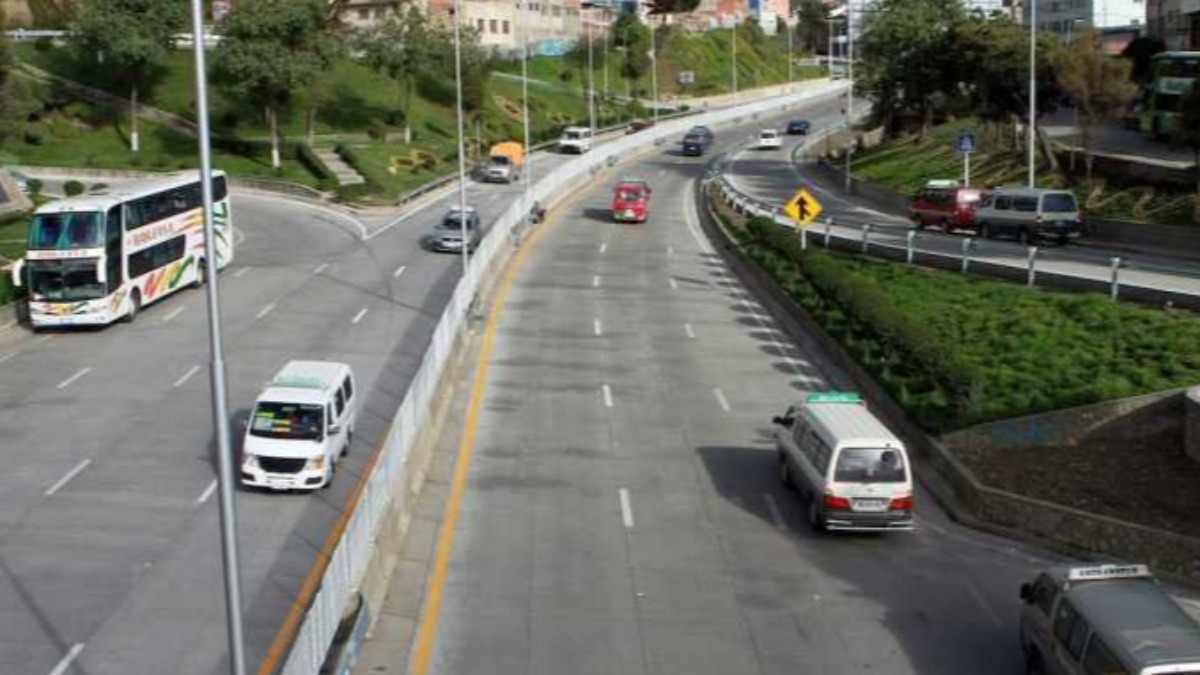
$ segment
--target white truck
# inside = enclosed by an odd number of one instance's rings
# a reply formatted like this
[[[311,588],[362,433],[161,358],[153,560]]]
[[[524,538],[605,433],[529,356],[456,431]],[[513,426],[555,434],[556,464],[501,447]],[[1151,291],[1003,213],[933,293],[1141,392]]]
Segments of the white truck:
[[[560,152],[567,153],[582,154],[591,150],[593,141],[591,130],[587,127],[582,127],[573,126],[565,128],[556,146]]]

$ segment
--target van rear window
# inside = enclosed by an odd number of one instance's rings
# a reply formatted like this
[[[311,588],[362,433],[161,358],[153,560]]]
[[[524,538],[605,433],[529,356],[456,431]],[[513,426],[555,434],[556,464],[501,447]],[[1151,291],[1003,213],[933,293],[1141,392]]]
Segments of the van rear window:
[[[903,454],[895,449],[869,448],[845,448],[839,452],[834,473],[834,482],[873,483],[892,483],[905,481],[906,473]]]
[[[1074,196],[1070,194],[1055,193],[1043,195],[1043,211],[1050,213],[1068,213],[1077,211],[1076,201]]]

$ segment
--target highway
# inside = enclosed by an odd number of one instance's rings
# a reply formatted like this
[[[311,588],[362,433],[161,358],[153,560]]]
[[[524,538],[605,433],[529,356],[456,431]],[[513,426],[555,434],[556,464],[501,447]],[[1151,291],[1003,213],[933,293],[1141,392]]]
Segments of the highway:
[[[470,459],[460,502],[448,487],[453,538],[440,537],[410,666],[374,667],[369,671],[439,675],[755,673],[1010,674],[1021,668],[1017,640],[1018,584],[1054,556],[952,525],[925,492],[918,492],[918,530],[884,536],[817,536],[810,532],[800,500],[780,485],[769,420],[806,391],[851,386],[821,353],[790,341],[715,253],[694,209],[693,190],[706,162],[665,152],[644,161],[636,173],[649,179],[654,191],[652,215],[647,225],[613,225],[607,215],[612,174],[559,210],[529,252],[497,317],[495,347],[479,356],[485,379],[462,395],[476,396],[463,433]],[[718,133],[727,149],[742,139]]]
[[[144,310],[134,322],[97,330],[32,333],[18,326],[0,330],[0,430],[8,453],[0,477],[0,673],[70,675],[206,675],[225,672],[226,646],[207,367],[206,310],[202,292],[184,291]],[[298,357],[350,362],[366,395],[353,447],[331,489],[312,495],[239,492],[237,497],[249,667],[258,666],[365,462],[397,407],[462,268],[459,257],[423,251],[420,242],[457,198],[456,191],[404,213],[362,216],[265,195],[238,193],[233,198],[233,221],[238,234],[235,260],[220,278],[236,451],[244,419],[261,387],[285,361]],[[479,208],[485,226],[520,194],[521,186],[469,184],[468,202]],[[568,158],[537,154],[534,173],[553,170]]]
[[[799,146],[809,141],[803,137],[788,137],[782,152],[753,150],[750,139],[730,152],[723,174],[739,192],[768,204],[783,205],[802,184],[807,185],[824,206],[820,219],[833,218],[832,235],[861,242],[863,225],[871,224],[871,241],[903,249],[912,224],[903,213],[888,212],[860,198],[846,195],[839,185],[818,173],[800,157]],[[1178,258],[1106,248],[1101,244],[1086,241],[1086,245],[1040,245],[1036,266],[1038,274],[1062,274],[1093,282],[1095,289],[1102,289],[1112,278],[1112,258],[1121,257],[1120,283],[1123,287],[1170,290],[1175,301],[1200,306],[1200,263]],[[1012,240],[986,240],[972,238],[971,256],[973,260],[991,263],[1018,271],[1026,269],[1028,264],[1028,247]],[[964,235],[924,230],[915,235],[914,248],[919,258],[922,253],[958,259],[962,252]],[[831,106],[815,110],[811,118],[815,135],[825,129],[841,125],[842,115]],[[809,228],[810,240],[821,245],[826,228],[821,222]]]

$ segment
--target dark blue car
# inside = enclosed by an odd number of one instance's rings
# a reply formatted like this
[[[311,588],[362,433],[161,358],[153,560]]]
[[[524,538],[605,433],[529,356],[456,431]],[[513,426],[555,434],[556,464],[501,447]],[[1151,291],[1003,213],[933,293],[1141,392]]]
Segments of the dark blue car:
[[[714,135],[708,127],[702,126],[697,126],[688,131],[685,135],[682,141],[682,154],[689,156],[699,156],[703,155],[714,140]]]
[[[789,135],[807,135],[810,131],[810,121],[802,119],[797,119],[789,122],[786,128],[786,133]]]

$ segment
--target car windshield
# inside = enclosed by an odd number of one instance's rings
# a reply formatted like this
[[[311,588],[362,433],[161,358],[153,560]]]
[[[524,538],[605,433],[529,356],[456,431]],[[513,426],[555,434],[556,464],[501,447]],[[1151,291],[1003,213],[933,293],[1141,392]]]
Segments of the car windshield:
[[[840,451],[833,479],[838,482],[871,483],[887,483],[904,482],[906,475],[903,456],[899,451],[893,449],[871,448],[847,448]]]
[[[564,138],[571,140],[577,140],[582,138],[582,135],[579,131],[569,130],[564,133]]]
[[[268,438],[296,440],[318,440],[322,439],[323,421],[323,407],[319,405],[266,402],[260,402],[255,408],[249,430],[252,436]]]
[[[1051,213],[1069,213],[1077,211],[1076,199],[1072,194],[1055,193],[1043,195],[1043,211]]]
[[[104,232],[104,221],[103,214],[99,212],[65,212],[38,214],[34,216],[30,227],[29,248],[36,250],[64,250],[86,248],[97,248],[103,246]]]
[[[644,199],[644,193],[638,190],[628,189],[619,191],[616,198],[620,201],[640,201]]]
[[[454,230],[456,231],[462,229],[462,223],[463,219],[459,213],[451,213],[446,215],[439,227],[442,229]],[[473,219],[469,217],[465,218],[466,229],[471,230],[474,226]]]
[[[698,143],[702,142],[704,138],[702,134],[696,133],[691,133],[684,137],[684,143]]]
[[[492,155],[490,160],[493,165],[507,166],[511,164],[511,160],[508,156],[504,155]]]
[[[34,300],[49,301],[80,301],[98,299],[106,295],[105,284],[98,279],[98,258],[68,260],[32,260],[28,262],[30,292]]]
[[[764,131],[760,136],[764,139],[772,139],[776,137],[776,133],[772,131]]]

